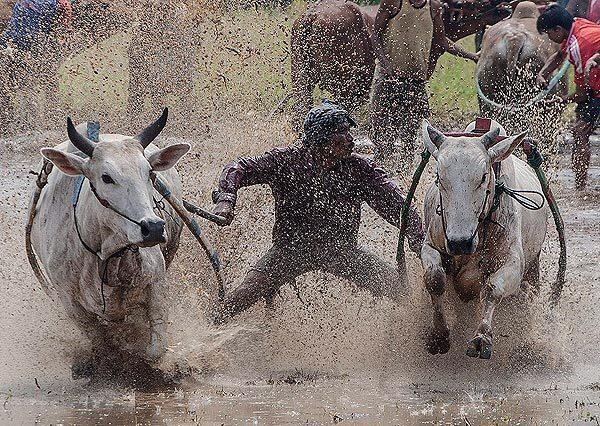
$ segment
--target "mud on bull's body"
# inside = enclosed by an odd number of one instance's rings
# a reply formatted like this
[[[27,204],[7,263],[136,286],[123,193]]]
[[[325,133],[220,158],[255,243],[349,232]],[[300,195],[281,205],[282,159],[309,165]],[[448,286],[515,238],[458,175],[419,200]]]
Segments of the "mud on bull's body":
[[[37,212],[31,234],[33,246],[52,285],[51,295],[58,294],[67,313],[89,338],[94,349],[123,350],[137,355],[147,361],[157,361],[165,353],[167,312],[164,299],[166,288],[165,273],[177,250],[181,228],[170,213],[157,216],[153,197],[157,197],[150,179],[151,171],[160,175],[177,196],[180,192],[179,177],[173,166],[189,149],[189,144],[176,144],[160,150],[151,143],[165,125],[166,110],[162,117],[135,138],[114,134],[99,135],[99,143],[92,142],[70,125],[68,141],[53,148],[42,148],[42,154],[55,165],[37,205]],[[76,183],[81,175],[85,178],[79,190]]]
[[[529,210],[505,194],[498,195],[497,181],[517,190],[537,191],[543,199],[539,181],[527,164],[510,154],[524,139],[525,133],[496,142],[501,127],[497,127],[481,137],[452,137],[443,135],[424,121],[423,136],[426,147],[437,161],[437,182],[429,187],[425,201],[426,239],[421,252],[425,285],[431,297],[433,306],[433,328],[427,342],[431,354],[446,353],[450,345],[450,331],[445,317],[443,299],[447,284],[452,284],[461,301],[470,301],[479,296],[482,310],[482,316],[473,339],[468,343],[467,355],[488,359],[492,353],[492,319],[496,306],[506,297],[516,294],[524,281],[537,287],[539,278],[539,257],[547,229],[548,205],[540,204],[537,209]],[[497,177],[492,165],[500,162],[501,167]]]

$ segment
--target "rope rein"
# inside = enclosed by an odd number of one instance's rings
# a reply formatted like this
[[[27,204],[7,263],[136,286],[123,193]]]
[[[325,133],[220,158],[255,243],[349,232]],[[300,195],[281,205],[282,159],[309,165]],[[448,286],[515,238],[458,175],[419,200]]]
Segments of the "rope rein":
[[[522,206],[527,209],[532,211],[539,210],[544,207],[545,203],[545,197],[541,192],[532,190],[518,190],[512,189],[506,186],[503,182],[496,183],[496,191],[505,194],[516,201]],[[541,198],[541,202],[536,202],[535,200],[522,194],[534,194]],[[499,203],[499,196],[498,198],[498,205]]]
[[[129,217],[115,208],[106,200],[100,197],[97,192],[94,186],[90,180],[90,188],[93,193],[103,207],[107,208],[112,211],[116,213],[120,216],[133,223],[141,227],[142,226],[141,222],[135,220]]]
[[[532,190],[517,190],[510,188],[503,182],[496,181],[494,188],[494,193],[492,205],[487,214],[484,214],[488,201],[491,190],[487,188],[482,208],[478,218],[478,225],[473,236],[480,230],[481,225],[485,222],[489,222],[505,229],[504,225],[491,218],[492,214],[499,209],[502,193],[513,199],[522,206],[527,209],[532,211],[539,210],[545,206],[545,196],[541,192]],[[438,187],[439,199],[439,203],[436,209],[436,213],[441,219],[445,239],[448,241],[442,196],[439,186],[439,177],[436,173],[436,179],[435,183]],[[524,194],[534,194],[542,199],[540,203]],[[483,241],[485,241],[486,234],[484,229],[484,234]]]
[[[95,251],[86,243],[82,237],[77,216],[77,207],[83,185],[84,177],[80,176],[75,182],[76,190],[73,197],[73,210],[74,222],[77,235],[82,245],[86,250],[97,258],[101,266],[99,272],[101,283],[100,290],[103,308],[101,312],[106,313],[106,301],[104,289],[108,276],[108,266],[111,259],[120,258],[128,251],[135,253],[139,253],[139,247],[134,245],[129,245],[124,247],[111,255],[103,262],[99,254]],[[139,225],[139,223],[122,214],[115,209],[110,207],[110,204],[98,196],[93,186],[90,181],[90,187],[101,205],[117,213],[121,216]]]

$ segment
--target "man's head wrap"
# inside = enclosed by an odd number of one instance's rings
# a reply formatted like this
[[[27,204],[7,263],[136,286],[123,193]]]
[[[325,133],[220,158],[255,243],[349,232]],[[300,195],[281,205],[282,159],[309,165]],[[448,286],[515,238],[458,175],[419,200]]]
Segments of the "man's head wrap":
[[[321,105],[313,107],[309,112],[304,122],[304,129],[303,144],[311,146],[326,143],[331,135],[339,126],[348,123],[351,127],[356,127],[356,123],[346,110],[325,99]]]

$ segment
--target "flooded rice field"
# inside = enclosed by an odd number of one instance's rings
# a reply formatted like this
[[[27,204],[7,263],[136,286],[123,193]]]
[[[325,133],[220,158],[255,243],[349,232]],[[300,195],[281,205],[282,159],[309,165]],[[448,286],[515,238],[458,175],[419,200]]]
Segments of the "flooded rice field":
[[[565,220],[569,258],[567,284],[559,306],[551,312],[547,302],[550,283],[555,277],[558,243],[552,227],[542,255],[542,294],[525,294],[505,300],[497,310],[494,354],[491,360],[471,359],[465,355],[466,342],[475,328],[473,305],[461,305],[449,290],[449,316],[453,335],[449,354],[432,357],[424,348],[423,337],[431,321],[430,302],[422,284],[420,263],[412,254],[408,255],[411,291],[404,304],[395,307],[389,300],[376,300],[342,280],[323,273],[309,273],[298,280],[299,293],[286,286],[276,300],[276,311],[267,315],[261,303],[223,327],[212,327],[205,318],[215,286],[210,265],[187,233],[169,275],[170,293],[169,350],[160,368],[177,379],[174,386],[142,391],[114,379],[72,380],[70,366],[76,357],[89,351],[85,338],[68,319],[58,301],[50,299],[37,284],[25,257],[23,235],[29,190],[36,177],[29,172],[39,169],[39,147],[57,144],[65,137],[60,132],[49,132],[0,141],[0,238],[2,250],[0,265],[0,424],[237,424],[334,423],[455,424],[533,424],[600,423],[600,376],[598,344],[600,337],[600,270],[598,266],[600,226],[600,146],[594,142],[590,186],[584,193],[575,193],[566,149],[549,173]],[[192,142],[192,153],[179,165],[186,197],[207,207],[221,167],[232,158],[289,142],[284,133],[234,122],[226,132],[216,124],[211,135]],[[227,282],[234,287],[269,245],[273,206],[267,187],[242,190],[237,217],[229,229],[200,222],[225,261]],[[365,207],[360,242],[390,261],[394,260],[397,231]],[[430,166],[417,198],[422,201],[423,190],[432,177]],[[250,131],[257,142],[239,147]],[[173,143],[174,137],[161,139],[160,144]]]

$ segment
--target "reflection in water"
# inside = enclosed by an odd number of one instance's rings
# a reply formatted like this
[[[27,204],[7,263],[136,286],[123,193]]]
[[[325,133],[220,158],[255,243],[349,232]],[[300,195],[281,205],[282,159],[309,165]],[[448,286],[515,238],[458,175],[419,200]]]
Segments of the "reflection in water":
[[[202,385],[192,390],[179,390],[162,393],[148,393],[134,392],[119,394],[114,391],[87,391],[80,394],[38,395],[31,398],[8,397],[0,414],[0,422],[55,424],[138,424],[251,423],[272,424],[295,423],[337,423],[348,419],[359,423],[432,424],[520,424],[569,423],[575,421],[590,421],[594,424],[600,417],[600,393],[592,391],[536,390],[525,392],[506,389],[493,395],[481,391],[465,392],[435,391],[423,385],[414,385],[386,391],[367,387],[370,381],[352,382],[345,380],[318,381],[311,383],[292,385],[287,384],[230,386]]]

